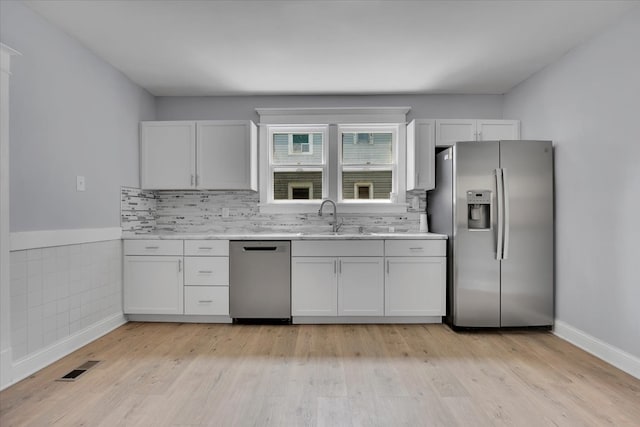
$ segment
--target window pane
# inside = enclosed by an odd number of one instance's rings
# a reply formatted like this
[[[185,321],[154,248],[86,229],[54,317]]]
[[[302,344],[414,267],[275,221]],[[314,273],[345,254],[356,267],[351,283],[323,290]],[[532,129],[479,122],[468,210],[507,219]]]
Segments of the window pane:
[[[272,164],[290,164],[294,165],[305,164],[322,164],[323,142],[323,133],[277,133],[273,134],[273,157]]]
[[[378,132],[380,133],[342,133],[342,160],[344,164],[392,164],[392,133]]]
[[[322,171],[303,171],[301,172],[274,172],[273,179],[273,186],[274,200],[312,199],[322,199]]]
[[[389,200],[392,189],[392,171],[366,171],[355,171],[343,172],[342,177],[342,197],[344,200],[355,199],[384,199]]]

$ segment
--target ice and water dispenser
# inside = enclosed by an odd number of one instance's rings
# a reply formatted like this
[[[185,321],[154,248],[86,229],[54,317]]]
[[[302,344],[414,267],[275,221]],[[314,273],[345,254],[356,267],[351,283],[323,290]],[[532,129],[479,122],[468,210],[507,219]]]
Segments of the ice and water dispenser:
[[[467,210],[468,230],[489,230],[491,226],[491,214],[490,210],[491,202],[491,190],[469,190],[467,193]]]

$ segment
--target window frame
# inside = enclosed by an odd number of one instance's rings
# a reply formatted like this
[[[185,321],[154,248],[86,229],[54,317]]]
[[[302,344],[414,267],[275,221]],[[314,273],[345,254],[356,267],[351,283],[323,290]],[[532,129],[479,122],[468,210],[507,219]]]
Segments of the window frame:
[[[399,125],[395,124],[359,124],[357,125],[338,125],[337,141],[338,147],[338,152],[337,199],[338,203],[359,204],[367,203],[386,204],[393,204],[390,194],[397,193],[398,189],[398,166],[399,160],[397,154],[399,150],[398,143]],[[366,133],[370,134],[377,133],[391,133],[392,137],[391,146],[391,163],[370,164],[360,163],[362,164],[344,163],[342,145],[343,134],[351,134],[353,133],[357,134]],[[377,199],[373,198],[373,193],[370,193],[370,199],[360,199],[354,195],[354,199],[343,199],[343,172],[354,172],[356,171],[391,171],[392,177],[391,191],[388,199]],[[368,145],[373,145],[373,138]]]
[[[293,199],[293,189],[307,189],[309,195],[308,200],[313,200],[313,182],[288,182],[288,200],[307,200],[305,199]]]
[[[291,200],[273,201],[273,186],[270,176],[272,172],[270,165],[272,153],[269,130],[275,127],[282,129],[288,128],[323,127],[326,131],[323,147],[325,159],[323,181],[323,199],[329,198],[337,202],[339,215],[407,214],[406,191],[407,114],[411,107],[350,107],[272,108],[262,107],[254,109],[259,116],[259,211],[265,214],[285,214],[316,213],[321,202],[319,198],[311,201]],[[367,126],[378,125],[397,126],[398,130],[395,153],[397,185],[389,201],[379,202],[361,200],[355,203],[351,201],[346,203],[338,201],[338,126]]]
[[[328,183],[327,151],[328,131],[328,125],[272,125],[267,128],[268,164],[268,196],[267,203],[275,205],[320,203],[322,199],[326,198]],[[319,199],[274,199],[274,173],[279,172],[318,172],[319,170],[322,174],[322,193]],[[313,134],[322,133],[322,142],[321,163],[304,163],[304,156],[295,162],[285,163],[273,163],[274,143],[274,134],[288,134],[288,145],[289,155],[293,155],[297,156],[302,154],[306,155],[313,154]],[[293,134],[309,134],[310,153],[291,153]],[[288,188],[288,195],[291,191],[290,184]]]
[[[298,132],[296,133],[288,133],[288,156],[298,156],[313,155],[313,133]],[[296,153],[293,148],[294,146],[293,137],[295,135],[307,135],[308,140],[306,144],[310,150],[306,152],[302,151]],[[324,147],[324,140],[323,145]]]

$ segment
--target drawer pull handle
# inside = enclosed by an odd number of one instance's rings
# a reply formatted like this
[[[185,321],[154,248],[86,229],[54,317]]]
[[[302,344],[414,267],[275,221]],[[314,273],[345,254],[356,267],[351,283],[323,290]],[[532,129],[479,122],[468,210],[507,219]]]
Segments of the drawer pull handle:
[[[202,274],[211,274],[214,272],[211,270],[199,270],[199,273]]]
[[[412,247],[408,249],[412,250],[422,250],[425,248],[421,247]]]
[[[146,246],[145,249],[159,249],[159,246]]]
[[[199,250],[211,250],[214,248],[210,247],[198,247]]]
[[[199,300],[198,303],[211,303],[214,301],[212,300]]]

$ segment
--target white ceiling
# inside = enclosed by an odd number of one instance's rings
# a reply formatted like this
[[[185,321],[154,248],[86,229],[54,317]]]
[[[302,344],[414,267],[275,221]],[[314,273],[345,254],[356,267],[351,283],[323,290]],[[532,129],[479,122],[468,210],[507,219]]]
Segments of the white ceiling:
[[[40,0],[26,2],[30,7],[79,40],[138,84],[158,96],[294,94],[386,94],[458,93],[499,94],[504,93],[638,5],[637,1],[342,1],[161,1]]]

